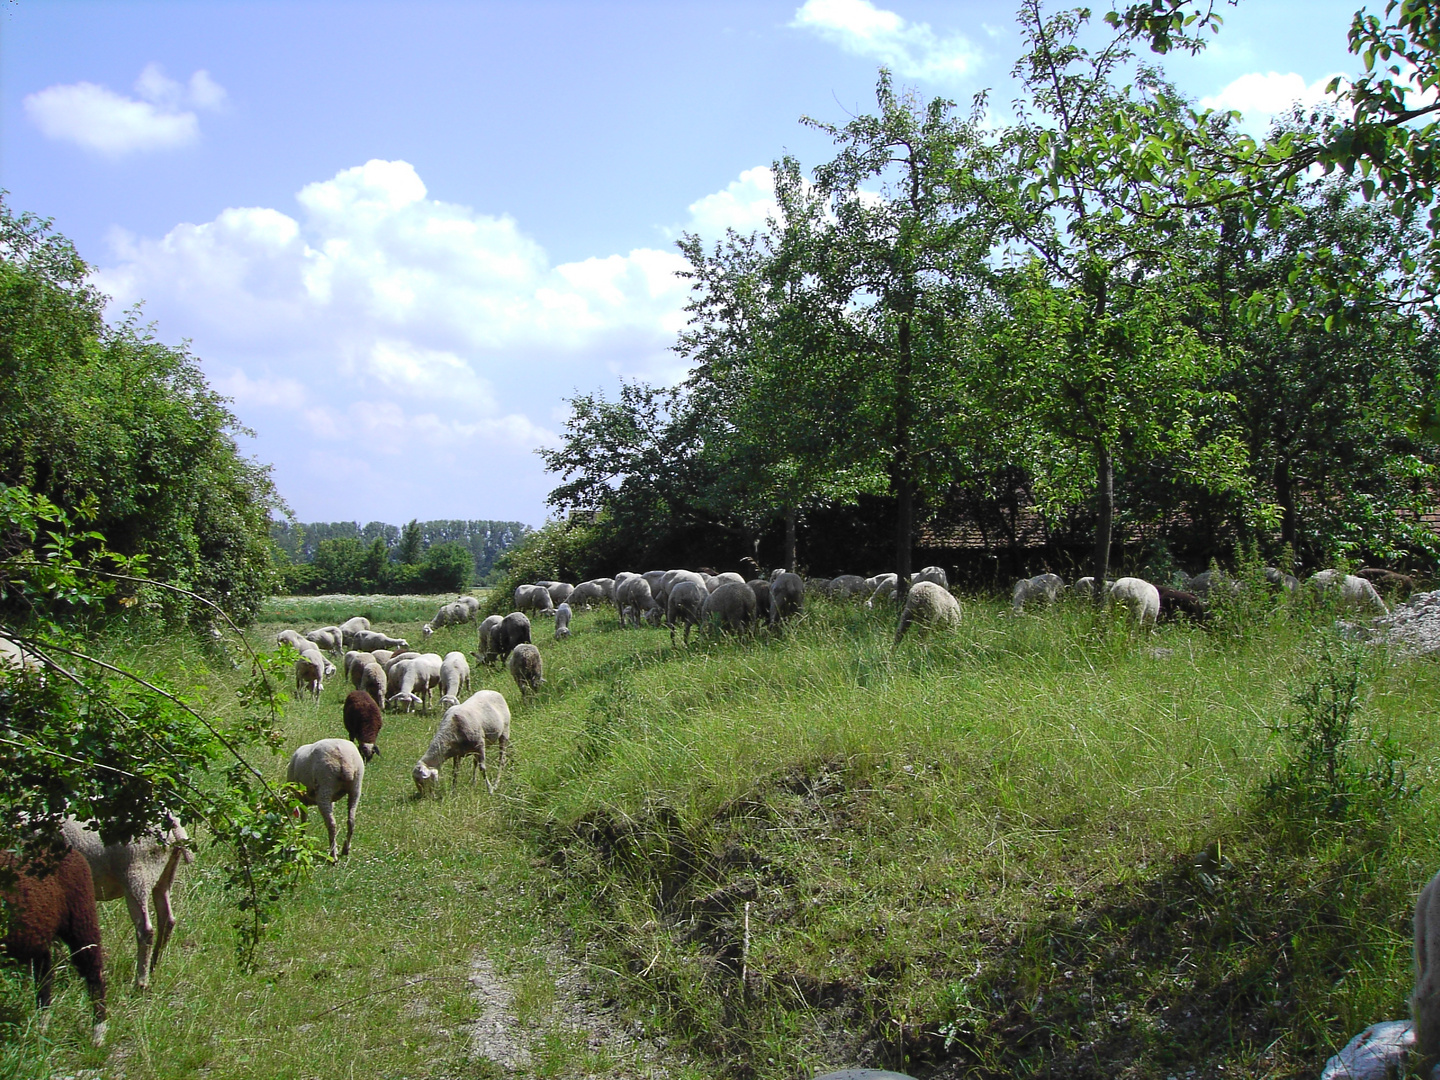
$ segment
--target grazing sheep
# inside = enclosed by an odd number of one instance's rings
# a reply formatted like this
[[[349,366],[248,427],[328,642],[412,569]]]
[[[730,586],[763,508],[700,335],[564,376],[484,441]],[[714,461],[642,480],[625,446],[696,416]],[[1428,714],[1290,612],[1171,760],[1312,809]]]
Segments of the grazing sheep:
[[[312,643],[323,652],[340,653],[344,650],[343,634],[339,626],[328,626],[309,631],[304,635],[308,642]]]
[[[356,616],[340,624],[343,643],[348,646],[353,644],[353,639],[356,632],[371,629],[370,620],[362,616]]]
[[[898,590],[898,576],[892,572],[872,579],[875,583],[870,597],[865,601],[865,608],[872,609],[877,601],[893,601],[897,598]]]
[[[803,612],[805,585],[799,575],[789,572],[780,572],[770,584],[771,603],[770,622],[772,626]]]
[[[1372,584],[1365,579],[1354,575],[1343,575],[1337,570],[1323,570],[1311,576],[1308,580],[1311,586],[1324,591],[1338,589],[1342,603],[1353,608],[1368,609],[1376,615],[1388,615],[1388,608]]]
[[[829,585],[830,595],[841,600],[848,600],[868,591],[873,591],[873,585],[870,590],[866,590],[866,579],[854,574],[844,574],[831,579]]]
[[[441,606],[431,621],[422,626],[422,632],[427,638],[433,634],[434,630],[450,625],[457,625],[470,621],[471,613],[469,606],[459,601],[453,601]]]
[[[556,640],[560,640],[571,635],[570,624],[573,612],[568,602],[563,602],[556,608],[556,617],[555,636]]]
[[[484,773],[488,789],[493,793],[494,787],[486,767],[486,743],[498,743],[500,755],[500,769],[504,767],[510,736],[511,715],[504,697],[496,691],[481,690],[462,703],[447,710],[429,746],[414,768],[412,775],[420,797],[434,790],[445,760],[455,761],[452,787],[457,783],[460,760],[467,756],[473,757],[472,784],[476,772]]]
[[[1198,621],[1204,621],[1209,617],[1205,603],[1192,593],[1174,589],[1161,585],[1156,586],[1159,599],[1159,620],[1164,621],[1174,620],[1183,616]]]
[[[566,601],[575,590],[575,586],[562,582],[551,582],[547,588],[553,605],[557,607]]]
[[[357,650],[373,652],[380,649],[394,650],[399,649],[409,649],[409,644],[405,639],[393,638],[381,632],[369,630],[363,630],[355,632],[352,643]]]
[[[1189,578],[1187,590],[1203,601],[1209,601],[1211,591],[1221,590],[1233,595],[1240,591],[1240,583],[1222,572],[1208,570]]]
[[[368,763],[378,754],[377,739],[383,724],[382,707],[367,693],[360,691],[352,691],[347,696],[343,705],[343,722],[346,732],[359,749],[362,759]]]
[[[641,617],[652,611],[659,611],[658,606],[652,594],[651,586],[645,578],[637,576],[629,579],[616,588],[616,602],[622,627],[627,625],[626,608],[634,608],[634,620],[637,628]]]
[[[592,580],[580,583],[568,597],[567,602],[571,604],[572,608],[586,608],[607,602],[609,598],[600,580]]]
[[[1382,568],[1362,568],[1356,572],[1356,576],[1363,578],[1371,583],[1379,593],[1406,598],[1412,594],[1416,584],[1414,578],[1408,575]]]
[[[940,585],[948,590],[948,576],[943,568],[936,566],[927,566],[914,575],[913,583],[930,582]]]
[[[521,643],[514,648],[507,661],[507,667],[523,696],[536,692],[543,683],[543,666],[539,650],[533,644]]]
[[[537,614],[553,614],[554,606],[548,589],[542,585],[519,585],[514,592],[515,609],[524,612],[533,611]]]
[[[325,664],[320,654],[312,649],[299,657],[294,663],[294,669],[297,693],[307,690],[317,701],[323,692],[324,684]]]
[[[497,648],[494,642],[494,636],[502,622],[502,617],[498,615],[489,615],[480,624],[478,630],[478,649],[476,655],[480,662],[488,665],[495,662],[497,658]]]
[[[448,708],[459,703],[459,696],[462,691],[468,693],[470,689],[471,674],[469,665],[463,652],[453,651],[446,654],[442,661],[439,678],[439,686],[442,694],[441,701],[442,708]]]
[[[171,890],[181,862],[193,863],[195,857],[189,847],[189,835],[174,815],[169,813],[166,831],[136,838],[127,843],[104,843],[97,822],[81,822],[71,816],[62,823],[62,833],[67,843],[84,857],[90,868],[96,902],[124,899],[136,933],[137,955],[135,982],[136,990],[145,990],[176,924],[171,902]],[[147,904],[147,896],[155,911],[153,924]]]
[[[283,629],[276,634],[277,644],[282,645],[288,644],[299,652],[303,652],[304,650],[313,646],[313,644],[296,631],[289,629]]]
[[[519,612],[512,612],[503,619],[492,635],[491,646],[502,662],[507,660],[514,648],[521,643],[530,643],[532,639],[531,624],[527,616]]]
[[[691,627],[701,623],[703,606],[708,593],[703,584],[689,579],[674,582],[667,599],[666,624],[670,631],[672,647],[675,643],[675,629],[677,622],[684,622],[684,641],[687,646]]]
[[[723,582],[704,599],[701,615],[702,622],[708,629],[711,625],[739,633],[752,627],[757,618],[757,603],[754,591],[745,583]]]
[[[1076,580],[1073,585],[1069,586],[1069,590],[1077,595],[1088,597],[1094,597],[1096,590],[1096,579],[1092,576],[1085,576]],[[1109,583],[1107,581],[1106,586],[1108,590]]]
[[[18,877],[13,887],[2,893],[8,918],[3,946],[10,957],[33,971],[39,1008],[48,1008],[51,1002],[54,972],[52,946],[56,937],[69,947],[73,966],[86,981],[94,1017],[92,1041],[97,1047],[104,1042],[106,1026],[106,991],[99,923],[94,884],[89,864],[78,851],[68,851],[52,871],[41,876],[31,867],[20,863],[12,852],[0,851],[0,868],[9,868]]]
[[[772,602],[771,587],[768,580],[757,578],[746,582],[747,586],[754,592],[756,600],[757,618],[762,622],[768,625],[772,622]]]
[[[902,609],[895,637],[895,645],[899,644],[909,627],[913,624],[926,630],[935,629],[955,630],[961,621],[961,608],[954,596],[944,587],[932,581],[926,581],[913,584]]]
[[[1064,591],[1065,587],[1062,578],[1052,573],[1045,573],[1017,582],[1012,593],[1012,611],[1018,614],[1023,612],[1025,604],[1032,600],[1042,600],[1047,603],[1052,603],[1058,599]]]
[[[1293,593],[1299,586],[1299,581],[1295,576],[1283,572],[1277,568],[1266,566],[1261,570],[1267,584],[1277,587],[1288,593]],[[1365,576],[1365,571],[1360,571],[1361,576]]]
[[[365,766],[359,750],[347,739],[328,738],[299,747],[292,755],[287,766],[287,781],[304,788],[299,800],[303,806],[316,806],[328,830],[330,858],[335,861],[337,829],[333,811],[333,802],[341,793],[347,796],[347,835],[339,856],[349,856],[356,814],[360,799]],[[299,813],[303,821],[305,817],[303,808]]]
[[[831,595],[833,579],[815,578],[804,578],[807,593],[817,596],[824,596]]]
[[[1425,1067],[1440,1057],[1440,873],[1437,873],[1419,894],[1414,912],[1414,958],[1416,977],[1410,1002],[1416,1040],[1417,1064]],[[1421,1070],[1420,1075],[1429,1075]]]
[[[1142,626],[1154,626],[1158,618],[1160,609],[1160,595],[1156,586],[1142,579],[1131,577],[1125,577],[1119,579],[1107,588],[1111,601],[1124,605],[1132,617]]]
[[[383,666],[376,662],[372,661],[363,666],[360,670],[360,677],[357,689],[363,692],[373,700],[377,706],[383,710],[387,695],[389,682],[387,674]]]
[[[372,650],[370,655],[374,657],[375,661],[383,666],[389,662],[396,654],[395,650],[385,649]]]
[[[344,654],[342,665],[346,676],[358,690],[359,687],[359,673],[367,663],[374,662],[374,654],[356,650],[349,650]]]
[[[387,673],[390,684],[399,687],[387,697],[387,709],[401,707],[408,712],[417,702],[423,710],[428,710],[430,691],[440,683],[444,659],[437,654],[427,653],[393,662]]]

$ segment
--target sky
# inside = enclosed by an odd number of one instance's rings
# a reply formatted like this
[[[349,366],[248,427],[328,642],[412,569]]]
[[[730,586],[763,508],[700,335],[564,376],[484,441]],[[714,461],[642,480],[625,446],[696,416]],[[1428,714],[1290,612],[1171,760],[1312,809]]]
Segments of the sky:
[[[187,342],[245,427],[242,450],[271,465],[278,490],[299,521],[483,518],[542,524],[555,478],[534,451],[557,443],[576,393],[614,394],[622,377],[669,383],[684,377],[685,360],[673,351],[688,293],[674,239],[687,229],[710,239],[762,226],[773,205],[770,164],[788,152],[810,169],[833,156],[827,136],[800,123],[802,115],[839,124],[873,109],[877,69],[888,66],[901,86],[963,102],[988,87],[992,114],[1002,122],[1018,92],[1009,74],[1021,50],[1013,0],[867,0],[394,3],[8,0],[0,10],[0,186],[10,209],[50,217],[92,266],[115,319],[137,304],[161,341]],[[1344,43],[1356,0],[1240,0],[1205,53],[1163,61],[1178,87],[1205,106],[1239,109],[1256,134],[1294,99],[1315,100],[1330,76],[1358,70]]]

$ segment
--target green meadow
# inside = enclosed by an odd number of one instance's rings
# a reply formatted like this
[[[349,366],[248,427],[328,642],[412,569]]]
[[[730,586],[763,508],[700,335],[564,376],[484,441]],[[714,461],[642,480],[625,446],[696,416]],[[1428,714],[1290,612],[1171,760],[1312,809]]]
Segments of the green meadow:
[[[611,609],[578,613],[566,642],[535,621],[547,685],[524,702],[506,672],[472,663],[475,687],[502,690],[513,712],[513,752],[493,797],[465,770],[440,798],[417,800],[410,774],[440,715],[389,713],[366,779],[352,856],[317,869],[286,903],[250,974],[235,965],[232,908],[204,836],[177,892],[178,929],[147,997],[133,993],[134,937],[122,903],[102,906],[112,1017],[106,1049],[90,1050],[84,986],[66,969],[48,1025],[36,1023],[29,981],[11,970],[0,988],[0,1075],[177,1078],[631,1076],[807,1078],[827,1068],[882,1065],[924,1077],[1307,1077],[1366,1023],[1407,1015],[1412,897],[1437,868],[1437,665],[1351,644],[1334,630],[1334,613],[1254,605],[1203,628],[1172,624],[1147,635],[1078,603],[1015,617],[998,599],[967,597],[959,633],[892,644],[894,613],[818,601],[784,633],[672,645],[665,629],[620,630]],[[107,643],[110,653],[225,711],[242,674],[197,643],[175,638]],[[307,627],[365,612],[358,598],[275,599],[247,636],[266,649],[281,626]],[[318,702],[290,700],[283,718],[287,747],[343,733],[339,707],[349,686],[337,675]],[[418,647],[434,598],[374,597],[372,620]],[[474,651],[475,624],[439,630],[428,649]]]

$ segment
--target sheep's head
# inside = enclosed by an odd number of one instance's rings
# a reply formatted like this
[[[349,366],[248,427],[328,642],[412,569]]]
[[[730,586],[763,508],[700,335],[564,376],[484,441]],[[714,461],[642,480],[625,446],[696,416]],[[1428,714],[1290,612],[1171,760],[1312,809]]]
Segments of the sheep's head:
[[[435,790],[440,774],[439,770],[430,768],[421,760],[414,768],[412,776],[417,787],[417,796],[423,796]]]
[[[434,632],[432,625],[427,623],[422,626],[422,633],[427,640]]]
[[[375,743],[360,743],[359,750],[363,760],[368,763],[379,753],[378,748]]]
[[[458,698],[454,695],[445,695],[440,698],[440,703],[443,709],[447,709],[456,706],[460,703]]]

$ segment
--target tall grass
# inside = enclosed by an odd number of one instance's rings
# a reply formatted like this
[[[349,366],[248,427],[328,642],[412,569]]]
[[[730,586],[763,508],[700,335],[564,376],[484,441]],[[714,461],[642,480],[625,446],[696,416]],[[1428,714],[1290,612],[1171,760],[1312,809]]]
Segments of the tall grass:
[[[1299,614],[1267,618],[1259,632],[1213,634],[1179,625],[1142,635],[1080,604],[1014,617],[991,601],[970,601],[958,634],[891,645],[893,614],[819,602],[783,635],[672,646],[665,630],[618,630],[613,612],[578,613],[572,638],[557,644],[535,620],[548,683],[524,703],[503,671],[475,668],[476,686],[502,690],[512,705],[515,755],[494,798],[465,781],[436,801],[415,801],[409,773],[438,716],[387,714],[379,758],[368,768],[353,856],[316,874],[290,904],[254,976],[239,975],[230,959],[230,915],[205,848],[179,896],[180,930],[148,999],[129,995],[134,941],[121,905],[103,908],[115,1015],[107,1071],[126,1076],[467,1075],[489,1067],[469,1059],[463,1025],[478,1013],[466,982],[472,957],[482,953],[523,992],[535,1075],[602,1075],[622,1068],[574,1037],[547,987],[560,953],[596,981],[626,1017],[685,1052],[695,1075],[781,1077],[858,1063],[906,1068],[919,1075],[1165,1075],[1183,1066],[1211,1074],[1312,1076],[1325,1055],[1369,1021],[1402,1014],[1408,976],[1407,907],[1434,866],[1434,664],[1374,663],[1359,707],[1365,730],[1403,746],[1414,795],[1371,815],[1280,822],[1266,779],[1287,775],[1297,694],[1317,681],[1316,624]],[[129,642],[114,647],[225,704],[231,673],[185,641]],[[68,977],[49,1031],[57,1069],[97,1064],[85,1043],[83,987]],[[320,703],[292,702],[285,721],[289,746],[338,733],[342,684],[330,682]],[[266,609],[294,624],[363,614],[338,600],[323,610]],[[428,648],[473,650],[474,625],[438,630]],[[397,609],[383,630],[415,632],[414,613]],[[19,1021],[16,1052],[38,1045]],[[255,626],[255,641],[273,641],[274,621]]]

